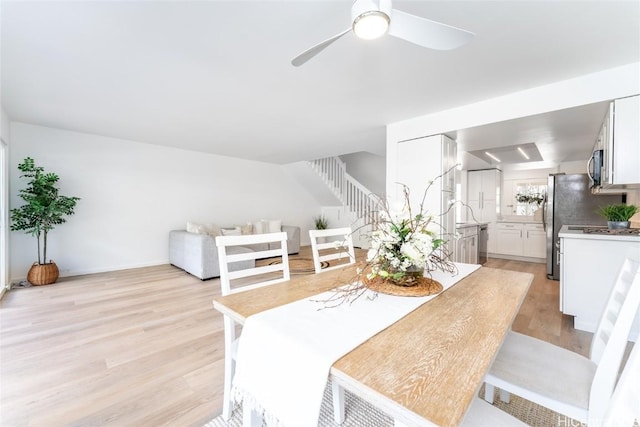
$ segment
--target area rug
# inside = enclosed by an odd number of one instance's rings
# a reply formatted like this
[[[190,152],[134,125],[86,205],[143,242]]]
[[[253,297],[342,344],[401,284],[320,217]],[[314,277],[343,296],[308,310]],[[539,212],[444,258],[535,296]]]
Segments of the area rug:
[[[331,400],[331,388],[325,389],[318,427],[393,427],[393,419],[368,403],[345,390],[345,422],[340,425],[333,422],[333,412]],[[514,395],[511,396],[511,402],[507,404],[500,401],[496,390],[495,406],[519,419],[530,426],[541,427],[581,426],[580,423],[550,410]],[[220,415],[203,427],[242,427],[242,410],[237,406],[229,422],[225,422]],[[484,385],[480,391],[480,396],[484,395]]]
[[[289,264],[290,274],[295,275],[300,275],[311,274],[315,273],[315,269],[314,264],[312,259],[302,258],[289,258]],[[277,260],[270,261],[267,265],[281,264],[281,259],[275,259]],[[321,263],[321,269],[327,268],[330,264],[326,261]]]

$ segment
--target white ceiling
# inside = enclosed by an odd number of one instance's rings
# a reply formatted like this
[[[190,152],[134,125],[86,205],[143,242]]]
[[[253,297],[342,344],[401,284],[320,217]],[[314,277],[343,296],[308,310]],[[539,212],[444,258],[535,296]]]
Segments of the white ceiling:
[[[283,163],[362,151],[384,154],[386,124],[610,68],[640,61],[640,1],[394,1],[394,8],[472,31],[477,35],[471,43],[454,51],[433,51],[391,37],[367,42],[348,34],[300,68],[291,66],[290,60],[305,49],[349,27],[351,1],[113,1],[39,2],[1,1],[1,62],[2,105],[12,120],[53,127],[268,162]],[[601,105],[480,129],[460,131],[457,136],[463,149],[479,149],[504,144],[536,142],[543,157],[570,158],[576,146],[591,146],[605,107]]]
[[[459,151],[466,154],[461,159],[464,169],[477,169],[508,164],[514,169],[529,169],[552,168],[561,163],[588,159],[610,102],[602,102],[593,104],[491,124],[460,130],[447,134],[458,142]],[[483,161],[469,154],[472,152],[497,151],[508,152],[508,148],[534,143],[541,156],[543,161],[531,162],[521,161],[517,152],[499,156],[502,162],[491,161],[487,159]]]

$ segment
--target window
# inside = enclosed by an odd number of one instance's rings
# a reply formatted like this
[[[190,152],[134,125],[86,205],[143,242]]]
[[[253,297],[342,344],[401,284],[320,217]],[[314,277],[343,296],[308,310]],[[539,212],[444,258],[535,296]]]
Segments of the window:
[[[516,183],[515,188],[515,215],[532,216],[541,206],[545,199],[547,186],[545,183]]]

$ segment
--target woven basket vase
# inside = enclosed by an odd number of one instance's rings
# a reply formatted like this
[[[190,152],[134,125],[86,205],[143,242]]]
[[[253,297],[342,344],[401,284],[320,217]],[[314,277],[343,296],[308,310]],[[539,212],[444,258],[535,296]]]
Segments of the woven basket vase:
[[[28,273],[27,278],[28,282],[33,285],[46,285],[51,284],[56,282],[59,276],[59,270],[56,264],[52,261],[46,264],[39,264],[36,262],[32,265]]]

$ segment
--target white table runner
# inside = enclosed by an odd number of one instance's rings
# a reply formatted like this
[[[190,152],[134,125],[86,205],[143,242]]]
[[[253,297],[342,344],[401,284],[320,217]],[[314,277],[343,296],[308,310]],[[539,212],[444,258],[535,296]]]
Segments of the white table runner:
[[[333,363],[368,339],[397,321],[436,296],[418,297],[402,297],[379,294],[374,300],[363,295],[351,304],[346,303],[337,307],[320,310],[323,306],[322,302],[334,293],[330,291],[263,312],[247,318],[239,341],[233,385],[235,398],[263,415],[268,425],[278,425],[288,427],[317,427],[318,420],[324,389]],[[438,271],[432,273],[432,277],[440,282],[445,290],[478,269],[479,265],[455,263],[459,273],[455,276]]]

